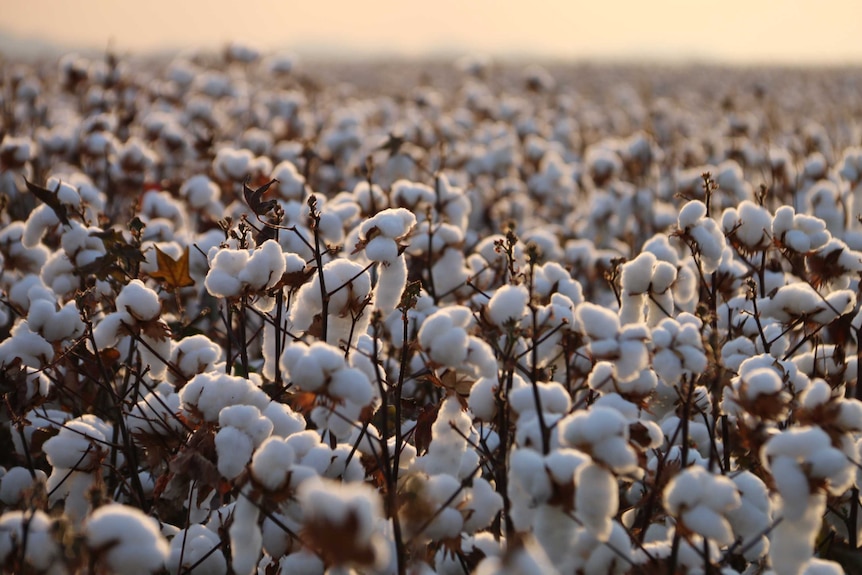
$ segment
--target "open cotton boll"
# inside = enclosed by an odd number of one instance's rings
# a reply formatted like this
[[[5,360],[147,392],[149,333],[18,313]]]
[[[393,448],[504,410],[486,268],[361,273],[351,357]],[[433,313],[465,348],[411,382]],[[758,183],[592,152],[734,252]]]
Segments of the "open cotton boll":
[[[768,247],[771,241],[771,236],[769,232],[773,229],[772,217],[766,209],[749,200],[744,200],[735,208],[730,208],[723,213],[722,220],[723,231],[727,234],[732,232],[734,237],[748,250],[760,250]]]
[[[432,427],[432,440],[428,448],[427,454],[417,459],[417,465],[430,475],[441,473],[452,473],[460,468],[462,458],[468,447],[466,438],[470,435],[471,423],[469,418],[461,409],[458,399],[453,395],[447,398],[440,406],[437,417]]]
[[[298,172],[296,167],[292,161],[284,160],[274,167],[271,174],[272,178],[278,180],[274,187],[280,196],[286,200],[303,201],[306,195],[305,182],[303,175]]]
[[[96,465],[103,450],[102,445],[107,441],[104,433],[94,426],[80,419],[76,419],[65,423],[58,434],[48,439],[42,446],[49,463],[55,468],[70,469],[91,470]]]
[[[127,311],[131,316],[140,321],[149,321],[159,317],[161,310],[161,303],[157,293],[148,287],[139,280],[135,279],[125,286],[121,290],[117,297],[116,304],[117,309]]]
[[[157,522],[136,508],[115,504],[109,504],[95,510],[87,520],[84,529],[87,545],[112,572],[124,575],[143,575],[156,572],[163,568],[170,551],[170,546],[160,532]]]
[[[263,442],[255,452],[251,464],[251,472],[256,482],[272,492],[283,487],[287,481],[287,475],[295,460],[295,453],[289,444],[279,437],[270,437]]]
[[[0,516],[0,564],[5,565],[15,564],[12,560],[12,553],[17,554],[27,565],[19,565],[25,572],[30,571],[27,567],[39,572],[54,573],[66,573],[62,567],[63,557],[62,550],[55,538],[55,523],[47,514],[40,510],[32,511],[8,511]]]
[[[281,247],[275,240],[267,240],[255,249],[240,273],[239,280],[251,290],[260,291],[271,287],[280,281],[285,270],[285,262]]]
[[[251,487],[246,486],[237,500],[232,512],[232,523],[228,530],[232,555],[231,565],[236,575],[251,575],[255,572],[260,556],[262,545],[262,534],[259,522],[259,508],[257,503],[252,500]]]
[[[612,519],[618,508],[618,486],[615,478],[608,470],[593,463],[588,463],[579,467],[575,473],[576,493],[576,515],[586,528],[600,541],[607,541],[611,533],[612,527]]]
[[[802,574],[806,564],[812,557],[817,537],[823,523],[823,515],[826,510],[826,497],[823,493],[800,494],[801,501],[793,505],[798,508],[800,514],[793,513],[794,518],[790,519],[791,515],[787,513],[783,506],[788,504],[788,499],[782,499],[782,503],[776,511],[776,517],[789,517],[775,525],[769,535],[770,544],[769,553],[769,560],[776,575],[798,575]]]
[[[213,182],[204,174],[197,174],[184,181],[179,190],[180,196],[186,199],[190,207],[197,209],[201,209],[215,202],[219,201],[221,192],[219,186]]]
[[[196,374],[211,370],[216,364],[223,359],[224,352],[219,345],[203,334],[196,334],[184,338],[177,342],[172,342],[170,357],[171,362],[182,374],[186,379],[190,379]],[[171,369],[170,374],[174,379],[177,375]]]
[[[32,490],[37,483],[45,484],[47,480],[47,476],[43,470],[36,469],[31,476],[30,470],[24,467],[16,466],[8,470],[0,479],[0,501],[7,505],[12,506],[17,505],[20,501],[25,492]]]
[[[727,545],[733,542],[733,534],[731,526],[724,514],[740,506],[741,500],[733,482],[727,477],[714,475],[700,467],[692,466],[677,474],[665,488],[663,501],[666,510],[683,522],[687,528],[721,545]]]
[[[571,407],[571,398],[568,392],[560,383],[554,382],[537,382],[539,383],[522,385],[512,390],[509,395],[509,403],[512,410],[521,415],[531,412],[535,412],[537,408],[533,386],[534,384],[538,389],[539,400],[543,412],[562,414],[567,413]]]
[[[628,443],[629,427],[627,419],[616,409],[603,406],[595,406],[588,411],[577,411],[565,417],[559,423],[561,443],[589,454],[597,461],[606,464],[616,473],[632,473],[637,467],[637,458],[635,452]]]
[[[487,305],[486,311],[490,321],[499,327],[505,327],[508,322],[519,320],[525,314],[527,305],[530,297],[527,288],[522,285],[505,285],[494,292],[494,293]]]
[[[615,338],[620,328],[620,324],[618,316],[611,311],[601,306],[596,305],[590,302],[585,302],[577,307],[575,314],[583,331],[587,335],[593,340],[603,340]]]
[[[685,230],[697,225],[700,220],[706,216],[707,212],[705,204],[698,200],[689,200],[680,210],[678,220],[678,226],[681,230]]]
[[[26,366],[36,369],[40,369],[54,359],[54,350],[50,343],[38,334],[31,331],[26,320],[22,321],[18,320],[10,332],[10,337],[0,343],[0,367],[10,365],[17,358]]]
[[[432,313],[423,323],[418,333],[418,339],[421,346],[429,355],[431,360],[439,364],[457,368],[467,359],[468,336],[465,328],[469,323],[471,318],[469,309],[462,306],[450,306]]]
[[[212,551],[221,545],[219,535],[202,525],[195,523],[177,533],[171,541],[169,555],[164,564],[171,575],[186,573],[193,575],[205,574],[210,575],[225,575],[227,571],[227,564],[223,554],[220,550]]]
[[[209,422],[217,422],[222,409],[236,404],[242,404],[254,406],[259,410],[265,409],[270,401],[267,395],[259,388],[254,385],[251,380],[218,372],[206,372],[197,375],[178,392],[184,412]]]
[[[240,275],[244,270],[249,258],[248,250],[235,250],[224,248],[216,251],[214,257],[210,258],[210,269],[205,278],[205,287],[211,296],[228,298],[240,295],[243,285]]]
[[[628,294],[632,295],[645,293],[649,291],[652,278],[653,267],[656,265],[656,256],[649,252],[642,252],[634,259],[622,265],[621,278],[621,282],[622,290]]]
[[[360,227],[360,236],[364,239],[370,239],[369,236],[374,237],[383,237],[391,239],[400,239],[410,233],[416,222],[416,216],[409,210],[402,208],[387,208],[368,219],[363,221]]]
[[[377,492],[364,483],[342,483],[318,478],[308,480],[301,485],[297,494],[297,499],[302,509],[305,526],[304,533],[332,564],[340,567],[363,566],[370,568],[381,567],[389,561],[389,548],[379,530],[383,515],[380,498]]]

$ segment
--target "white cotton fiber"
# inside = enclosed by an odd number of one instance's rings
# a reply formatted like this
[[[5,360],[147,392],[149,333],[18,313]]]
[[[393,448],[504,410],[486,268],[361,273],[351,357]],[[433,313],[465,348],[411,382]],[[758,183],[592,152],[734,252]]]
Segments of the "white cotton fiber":
[[[159,316],[161,309],[161,303],[157,293],[145,285],[140,280],[134,279],[122,289],[117,297],[116,306],[118,310],[125,310],[137,320],[146,321],[153,320]]]
[[[616,514],[618,506],[618,486],[614,477],[608,470],[593,463],[588,463],[579,467],[575,473],[576,493],[576,514],[585,527],[600,541],[607,541],[610,535],[612,527],[612,518]]]
[[[181,573],[187,573],[191,575],[224,575],[227,571],[227,566],[224,555],[220,550],[211,551],[221,545],[218,534],[200,524],[195,523],[177,533],[171,541],[170,554],[166,562],[166,566],[171,575],[177,575]]]
[[[87,545],[92,550],[104,550],[99,554],[109,569],[118,574],[139,575],[156,572],[163,568],[171,548],[160,532],[157,522],[136,508],[115,504],[109,504],[95,510],[87,520],[84,529]]]
[[[486,311],[489,319],[492,323],[501,328],[511,321],[520,319],[526,311],[526,306],[529,301],[529,293],[526,287],[522,285],[505,285],[494,292],[494,293],[487,305]]]

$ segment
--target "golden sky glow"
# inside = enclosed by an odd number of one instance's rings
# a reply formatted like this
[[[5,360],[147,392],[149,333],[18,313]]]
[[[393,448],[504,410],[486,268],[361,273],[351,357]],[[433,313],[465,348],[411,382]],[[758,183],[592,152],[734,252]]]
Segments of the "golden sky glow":
[[[862,0],[421,0],[251,0],[239,3],[220,0],[0,0],[0,27],[1,31],[84,47],[103,48],[112,40],[117,51],[196,47],[216,47],[231,39],[242,39],[262,49],[288,48],[329,53],[419,55],[431,53],[542,56],[562,58],[670,59],[674,60],[711,59],[733,62],[829,63],[862,63]]]

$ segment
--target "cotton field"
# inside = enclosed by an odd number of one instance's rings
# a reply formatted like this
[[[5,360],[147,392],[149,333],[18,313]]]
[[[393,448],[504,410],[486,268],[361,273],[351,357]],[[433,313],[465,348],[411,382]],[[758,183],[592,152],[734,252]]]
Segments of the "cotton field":
[[[65,57],[58,62],[2,63],[0,159],[0,565],[8,573],[235,574],[732,574],[819,575],[862,572],[858,548],[862,539],[862,387],[857,385],[862,315],[858,298],[862,268],[862,71],[497,64],[478,57],[451,63],[344,64],[304,62],[235,44],[220,54],[196,54],[165,60]]]

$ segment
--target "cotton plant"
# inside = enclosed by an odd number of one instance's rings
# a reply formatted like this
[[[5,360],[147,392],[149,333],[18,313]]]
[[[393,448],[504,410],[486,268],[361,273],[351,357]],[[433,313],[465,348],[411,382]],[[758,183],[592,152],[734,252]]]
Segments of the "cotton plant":
[[[773,568],[778,574],[796,574],[812,559],[816,537],[821,527],[826,507],[826,493],[838,495],[844,492],[853,480],[853,471],[846,454],[833,446],[828,435],[819,427],[799,426],[783,431],[769,439],[762,450],[761,459],[767,471],[772,475],[780,499],[775,509],[775,517],[784,519],[777,524],[770,535],[769,557]]]
[[[406,261],[402,253],[407,244],[400,243],[406,240],[415,225],[416,217],[405,208],[382,210],[372,217],[363,221],[359,229],[359,241],[355,250],[362,250],[366,258],[379,264],[377,268],[377,279],[371,304],[372,308],[379,311],[385,317],[392,313],[398,304],[407,281],[408,270]]]
[[[621,325],[619,316],[609,310],[589,302],[585,302],[577,307],[575,315],[578,321],[579,329],[586,337],[588,342],[584,347],[587,355],[594,361],[606,361],[613,365],[616,379],[622,383],[636,379],[648,366],[649,357],[647,344],[649,340],[649,330],[644,323]]]
[[[612,517],[616,514],[619,503],[616,475],[638,474],[637,457],[636,452],[629,442],[630,427],[625,415],[612,408],[603,406],[596,406],[588,411],[577,411],[560,421],[560,441],[562,445],[574,448],[589,455],[591,460],[578,468],[574,481],[578,487],[575,505],[576,515],[599,541],[607,541],[613,529]]]
[[[453,305],[438,310],[426,317],[418,331],[417,340],[426,357],[425,363],[429,368],[455,372],[460,376],[475,381],[481,378],[497,378],[497,362],[490,345],[471,333],[474,321],[471,311],[466,307]]]
[[[281,366],[286,378],[292,380],[295,386],[305,392],[316,394],[316,403],[309,416],[320,428],[327,431],[339,439],[346,439],[357,425],[363,409],[379,401],[378,393],[364,372],[350,365],[345,361],[344,356],[337,348],[322,342],[317,342],[309,346],[297,342],[286,347],[281,358]]]
[[[85,519],[91,510],[89,491],[102,481],[102,466],[106,464],[108,453],[108,443],[112,437],[111,427],[94,416],[87,416],[69,421],[63,424],[58,434],[45,442],[43,448],[47,459],[53,468],[46,485],[49,493],[49,503],[64,500],[64,512],[74,523],[79,524]]]
[[[281,279],[286,269],[286,258],[279,244],[273,240],[267,240],[254,249],[239,249],[223,248],[211,250],[209,256],[210,268],[205,280],[205,287],[212,296],[224,298],[238,298],[248,294],[257,294],[272,289]]]
[[[717,222],[712,218],[707,216],[708,212],[707,206],[699,200],[691,200],[680,209],[678,223],[678,229],[680,237],[690,242],[691,249],[702,266],[704,273],[711,273],[718,268],[725,243],[725,238]]]
[[[721,546],[730,545],[734,540],[734,533],[726,514],[741,506],[741,499],[734,483],[726,477],[715,475],[700,467],[694,466],[682,471],[673,478],[664,491],[663,502],[665,508],[679,523],[678,530],[682,527],[712,541]]]
[[[103,317],[93,330],[93,342],[98,350],[108,347],[122,346],[121,341],[128,341],[129,346],[134,345],[134,338],[140,338],[142,345],[137,347],[144,364],[150,368],[151,378],[160,379],[166,375],[171,347],[171,330],[161,318],[161,302],[157,293],[148,287],[138,278],[122,287],[116,298],[116,310]]]
[[[290,321],[296,331],[305,332],[314,329],[326,334],[325,341],[333,346],[343,341],[349,343],[352,334],[362,334],[370,323],[370,311],[364,310],[371,297],[371,275],[360,265],[345,259],[338,259],[327,263],[323,267],[311,280],[300,287],[290,311]]]
[[[620,322],[624,325],[646,321],[652,327],[664,318],[674,317],[674,302],[671,288],[677,277],[677,270],[671,263],[659,260],[650,252],[644,251],[633,260],[622,265],[620,286],[622,303],[620,310]],[[646,318],[644,313],[646,308]]]

